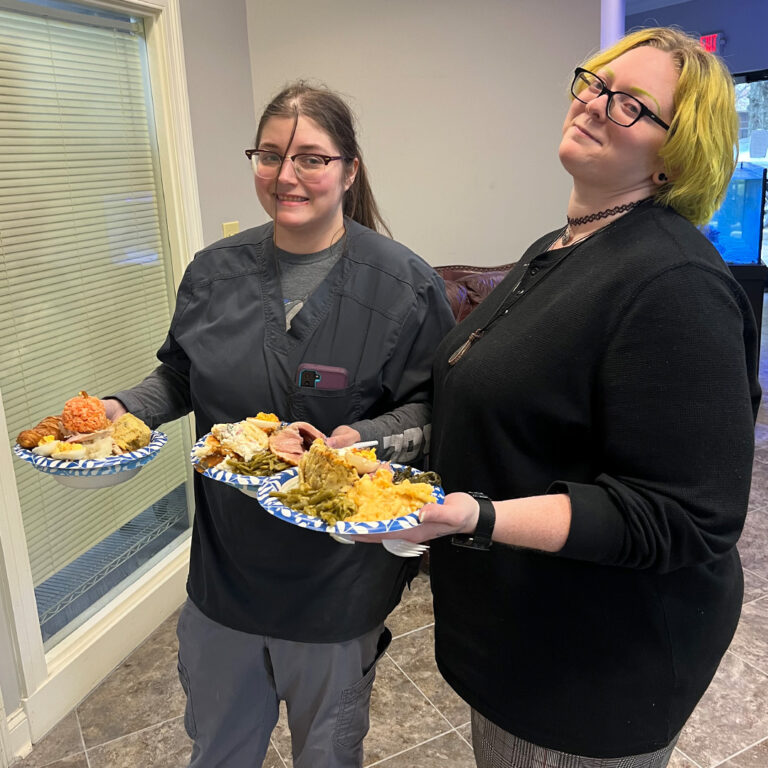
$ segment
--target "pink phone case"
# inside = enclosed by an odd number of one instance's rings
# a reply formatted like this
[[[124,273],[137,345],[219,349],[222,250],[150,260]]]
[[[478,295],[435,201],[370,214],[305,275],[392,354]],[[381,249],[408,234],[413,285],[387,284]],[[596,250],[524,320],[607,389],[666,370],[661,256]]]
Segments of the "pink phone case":
[[[297,383],[301,387],[331,390],[338,390],[346,388],[348,384],[348,372],[345,368],[309,363],[301,363],[297,370]]]

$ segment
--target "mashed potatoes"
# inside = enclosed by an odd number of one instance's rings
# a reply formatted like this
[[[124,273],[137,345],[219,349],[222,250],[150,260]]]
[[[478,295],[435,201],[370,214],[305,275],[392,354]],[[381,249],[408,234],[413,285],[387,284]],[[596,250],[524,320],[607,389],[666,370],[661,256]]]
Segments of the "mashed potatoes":
[[[435,501],[433,487],[427,483],[416,483],[406,480],[398,484],[393,484],[393,472],[385,468],[381,468],[371,475],[363,475],[345,494],[357,505],[357,512],[345,520],[350,521],[364,521],[368,522],[386,520],[400,517],[415,511],[428,502]]]

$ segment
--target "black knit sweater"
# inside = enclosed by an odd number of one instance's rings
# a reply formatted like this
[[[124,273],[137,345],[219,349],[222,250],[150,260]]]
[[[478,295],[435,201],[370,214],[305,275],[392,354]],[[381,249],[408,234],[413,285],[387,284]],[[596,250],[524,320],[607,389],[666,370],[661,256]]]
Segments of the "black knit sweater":
[[[744,585],[736,545],[746,514],[753,453],[754,421],[759,401],[756,328],[748,302],[717,252],[693,226],[670,210],[646,203],[591,238],[569,248],[545,252],[555,233],[539,239],[485,302],[443,341],[436,356],[432,462],[448,491],[481,490],[496,500],[565,491],[571,497],[572,524],[566,545],[556,556],[494,544],[488,553],[456,548],[446,539],[433,543],[431,568],[435,603],[437,660],[444,677],[474,708],[509,732],[540,745],[582,755],[609,757],[647,752],[665,746],[681,728],[711,680],[738,622]],[[509,308],[453,368],[446,361],[473,329],[482,327],[505,307]]]

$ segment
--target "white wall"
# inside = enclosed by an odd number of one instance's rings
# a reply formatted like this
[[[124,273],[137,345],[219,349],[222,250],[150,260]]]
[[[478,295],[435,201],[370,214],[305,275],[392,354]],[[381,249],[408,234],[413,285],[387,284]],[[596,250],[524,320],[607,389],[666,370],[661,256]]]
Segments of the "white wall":
[[[238,220],[241,230],[262,222],[261,209],[255,196],[250,164],[242,151],[252,145],[255,132],[253,96],[246,24],[245,0],[180,0],[185,63],[204,242],[208,244],[222,237],[221,223]]]
[[[570,180],[557,161],[557,146],[568,101],[566,95],[573,68],[600,45],[600,0],[328,0],[320,4],[315,0],[246,0],[256,115],[286,81],[299,77],[318,79],[347,96],[359,119],[361,144],[377,199],[394,236],[433,264],[500,264],[516,260],[533,238],[564,223]]]

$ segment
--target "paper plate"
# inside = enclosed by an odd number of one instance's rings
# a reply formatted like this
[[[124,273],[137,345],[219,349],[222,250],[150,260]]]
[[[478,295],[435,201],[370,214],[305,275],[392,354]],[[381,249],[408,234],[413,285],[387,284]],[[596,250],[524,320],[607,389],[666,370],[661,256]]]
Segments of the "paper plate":
[[[262,480],[268,476],[244,475],[211,467],[202,470],[198,470],[203,476],[225,484],[237,489],[254,498],[257,498],[257,490]],[[198,440],[193,447],[190,457],[192,463],[197,469],[200,465],[200,460],[195,454],[196,449],[202,447],[210,433],[207,433]]]
[[[167,435],[158,431],[152,431],[150,443],[143,448],[127,453],[100,459],[88,459],[77,461],[54,459],[38,455],[15,444],[13,448],[15,455],[41,472],[52,475],[57,481],[66,486],[85,489],[96,489],[108,487],[122,483],[136,475],[141,468],[154,459],[167,441]]]
[[[257,493],[257,498],[262,507],[272,515],[284,521],[310,530],[334,534],[375,534],[402,531],[419,525],[418,510],[403,516],[386,520],[369,522],[359,521],[352,522],[342,521],[330,526],[319,518],[303,514],[284,505],[282,501],[269,495],[274,491],[286,491],[298,483],[298,468],[293,468],[261,480]],[[433,489],[437,504],[443,503],[444,493],[441,487],[437,486]],[[402,465],[392,464],[392,469],[401,469]]]

